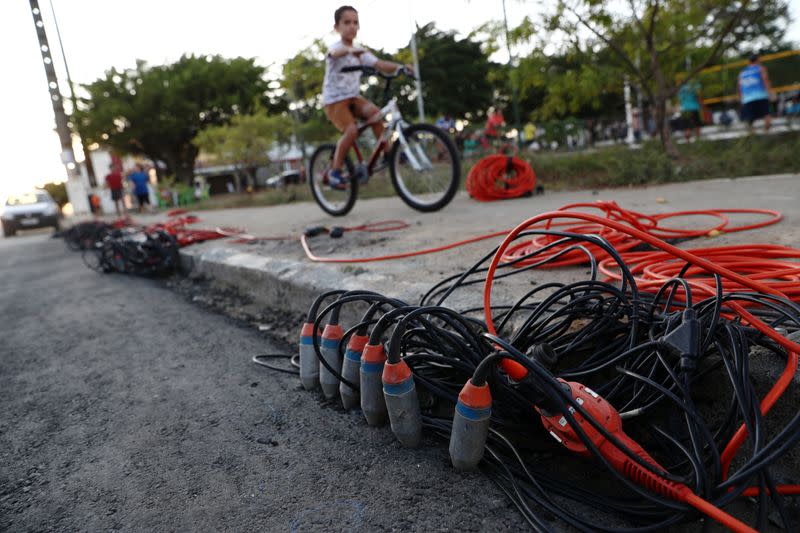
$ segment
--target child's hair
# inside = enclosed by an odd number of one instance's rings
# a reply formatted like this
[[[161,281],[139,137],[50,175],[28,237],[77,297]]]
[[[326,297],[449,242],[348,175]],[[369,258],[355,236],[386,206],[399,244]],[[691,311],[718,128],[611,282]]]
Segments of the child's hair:
[[[353,7],[349,5],[344,5],[335,10],[334,14],[335,24],[339,23],[344,13],[349,10],[357,13],[357,10]]]

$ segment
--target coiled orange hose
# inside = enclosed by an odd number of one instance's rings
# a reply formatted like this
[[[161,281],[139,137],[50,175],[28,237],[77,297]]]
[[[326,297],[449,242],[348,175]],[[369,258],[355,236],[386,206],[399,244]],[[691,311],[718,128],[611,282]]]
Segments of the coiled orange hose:
[[[536,185],[535,173],[528,163],[516,157],[499,154],[495,154],[480,159],[469,172],[466,183],[466,188],[471,197],[480,201],[490,201],[520,197],[533,191]]]

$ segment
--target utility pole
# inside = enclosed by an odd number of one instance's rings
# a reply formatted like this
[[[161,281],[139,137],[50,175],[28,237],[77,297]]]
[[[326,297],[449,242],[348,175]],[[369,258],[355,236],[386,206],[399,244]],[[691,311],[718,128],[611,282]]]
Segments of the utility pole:
[[[53,5],[52,0],[49,1],[61,53],[71,97],[72,109],[73,115],[77,109],[77,99],[73,83],[71,77],[58,24],[57,19]],[[81,137],[81,143],[84,156],[84,163],[86,168],[90,186],[96,187],[97,183],[92,160],[88,149]]]
[[[423,94],[422,96],[422,86],[421,75],[419,66],[416,37],[417,26],[413,16],[412,0],[407,1],[409,21],[411,25],[411,36],[409,44],[412,55],[413,66],[414,68],[415,87],[417,98],[417,103],[419,119],[420,123],[425,121]]]
[[[517,84],[514,80],[513,61],[508,24],[506,6],[505,0],[502,0],[504,22],[505,38],[509,57],[508,62],[509,78],[512,88],[512,104],[514,120],[514,126],[517,132],[517,145],[521,145],[521,129],[519,108],[518,99],[518,93]]]
[[[417,96],[417,102],[419,119],[420,123],[425,121],[424,106],[422,91],[421,75],[419,65],[415,33],[416,35],[416,27],[411,35],[410,44],[413,59],[413,63],[415,74],[415,84]]]
[[[56,131],[59,137],[62,150],[61,159],[65,166],[67,174],[67,192],[75,213],[89,212],[89,204],[85,189],[76,170],[76,166],[72,146],[72,138],[59,87],[39,6],[38,0],[29,0],[32,15],[39,42],[41,54],[49,89],[55,119]]]

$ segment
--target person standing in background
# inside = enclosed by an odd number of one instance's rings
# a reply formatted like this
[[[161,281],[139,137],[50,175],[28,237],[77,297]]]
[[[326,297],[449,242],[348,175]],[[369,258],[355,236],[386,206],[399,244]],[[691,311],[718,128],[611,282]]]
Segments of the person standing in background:
[[[116,215],[119,217],[125,212],[125,207],[123,199],[123,178],[118,166],[112,164],[109,168],[109,172],[105,177],[105,184],[110,191],[112,200],[114,203]]]
[[[759,55],[753,54],[750,58],[750,63],[740,73],[738,79],[738,94],[741,105],[741,119],[748,123],[752,134],[754,121],[763,118],[765,131],[769,131],[771,124],[771,117],[769,107],[772,90],[766,69],[760,62]]]
[[[141,214],[145,209],[145,205],[149,205],[149,190],[148,185],[149,181],[149,177],[141,164],[136,164],[133,171],[127,177],[128,180],[134,184],[134,195],[136,196],[138,203],[138,209]]]
[[[692,130],[695,132],[695,139],[700,139],[700,129],[703,124],[701,113],[701,103],[702,99],[700,83],[696,80],[691,80],[682,84],[678,92],[681,115],[685,123],[684,128],[684,135],[687,142],[690,140]]]

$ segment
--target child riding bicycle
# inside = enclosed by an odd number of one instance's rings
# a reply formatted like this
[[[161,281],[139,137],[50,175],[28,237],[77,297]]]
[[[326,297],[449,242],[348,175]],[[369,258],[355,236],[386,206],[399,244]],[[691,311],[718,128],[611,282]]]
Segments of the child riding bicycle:
[[[352,6],[346,5],[336,9],[334,16],[335,23],[334,30],[340,34],[341,40],[330,46],[326,59],[326,67],[322,95],[326,115],[336,128],[343,133],[337,144],[328,178],[328,186],[337,189],[346,189],[349,176],[343,175],[342,168],[345,157],[357,138],[359,133],[356,124],[356,118],[368,121],[377,139],[383,132],[384,126],[379,117],[379,108],[374,104],[360,95],[360,72],[340,72],[344,67],[361,65],[373,67],[388,74],[404,67],[407,73],[413,73],[413,68],[409,65],[404,66],[394,62],[379,59],[367,50],[353,44],[359,28],[358,12]],[[368,177],[364,174],[358,178],[364,180]]]

